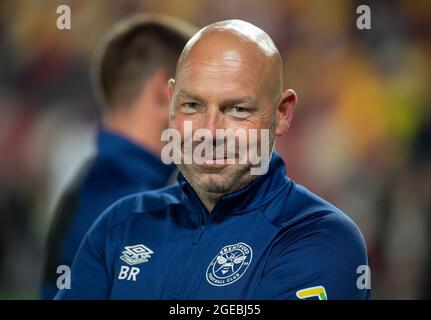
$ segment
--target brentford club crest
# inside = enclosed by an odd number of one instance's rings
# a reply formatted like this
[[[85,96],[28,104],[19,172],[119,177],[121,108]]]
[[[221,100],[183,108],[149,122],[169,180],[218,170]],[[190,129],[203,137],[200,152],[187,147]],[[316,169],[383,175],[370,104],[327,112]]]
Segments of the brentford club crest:
[[[242,242],[235,244],[226,246],[222,248],[214,259],[210,263],[206,272],[206,279],[211,285],[218,286],[224,286],[229,285],[239,280],[247,270],[252,260],[252,250],[250,246]]]

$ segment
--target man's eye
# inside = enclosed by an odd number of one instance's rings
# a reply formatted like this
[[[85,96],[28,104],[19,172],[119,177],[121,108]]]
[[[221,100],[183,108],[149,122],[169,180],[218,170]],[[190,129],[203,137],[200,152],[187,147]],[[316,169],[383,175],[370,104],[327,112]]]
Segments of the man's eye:
[[[198,103],[192,102],[187,102],[189,103],[185,103],[181,104],[181,110],[184,114],[185,113],[191,114],[197,112],[199,106]]]
[[[243,107],[237,106],[235,106],[228,109],[227,112],[235,117],[240,118],[247,118],[250,114],[251,113],[249,109]]]

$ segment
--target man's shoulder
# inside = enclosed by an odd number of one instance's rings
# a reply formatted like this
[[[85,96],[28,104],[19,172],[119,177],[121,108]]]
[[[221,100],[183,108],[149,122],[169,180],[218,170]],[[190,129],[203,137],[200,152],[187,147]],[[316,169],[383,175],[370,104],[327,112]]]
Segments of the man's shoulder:
[[[286,208],[285,212],[292,210],[284,219],[280,219],[279,232],[273,241],[267,262],[266,270],[273,270],[274,274],[292,275],[290,280],[298,285],[298,289],[323,286],[326,290],[331,299],[363,299],[367,297],[367,291],[359,290],[356,283],[358,268],[368,265],[367,251],[364,239],[357,225],[342,211],[300,185],[296,185],[292,189],[285,204]]]
[[[176,184],[159,189],[141,192],[126,196],[116,201],[100,216],[98,224],[103,224],[105,232],[113,228],[126,222],[130,219],[144,217],[150,213],[157,211],[161,211],[172,205],[176,205],[181,203],[181,194],[180,187]]]
[[[352,250],[366,254],[366,248],[363,236],[360,230],[354,221],[345,213],[340,209],[315,194],[300,184],[294,183],[288,195],[283,201],[283,206],[287,209],[282,210],[277,222],[280,232],[280,239],[282,239],[279,244],[283,247],[289,247],[293,244],[303,246],[315,245],[324,251],[325,248],[331,251],[335,248],[341,252],[345,247],[346,251]]]
[[[355,239],[359,241],[364,241],[361,232],[357,226],[348,215],[334,205],[315,194],[305,187],[297,183],[292,181],[292,185],[278,201],[274,201],[266,211],[267,218],[283,233],[287,234],[291,237],[300,236],[306,232],[312,233],[315,238],[322,238],[329,241],[334,238],[336,234],[343,234],[346,239]]]

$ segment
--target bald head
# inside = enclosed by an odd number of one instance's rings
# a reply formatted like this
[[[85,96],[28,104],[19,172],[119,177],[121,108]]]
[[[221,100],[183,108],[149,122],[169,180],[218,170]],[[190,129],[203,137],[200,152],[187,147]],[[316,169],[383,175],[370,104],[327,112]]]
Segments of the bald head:
[[[264,90],[271,94],[276,98],[280,96],[283,87],[282,78],[282,60],[279,52],[274,43],[267,33],[254,25],[244,21],[238,20],[225,20],[208,25],[195,34],[187,43],[178,61],[177,68],[177,75],[182,72],[184,67],[189,67],[191,63],[202,63],[213,64],[215,67],[224,65],[233,67],[241,65],[248,69],[254,69],[254,73],[260,82],[266,84]],[[248,78],[251,81],[255,80]]]
[[[194,35],[188,42],[185,47],[180,59],[186,55],[198,41],[205,39],[206,36],[217,33],[234,36],[245,41],[254,43],[261,51],[261,52],[269,57],[274,56],[280,57],[278,50],[272,40],[266,32],[252,24],[241,20],[225,20],[211,24],[203,28]]]

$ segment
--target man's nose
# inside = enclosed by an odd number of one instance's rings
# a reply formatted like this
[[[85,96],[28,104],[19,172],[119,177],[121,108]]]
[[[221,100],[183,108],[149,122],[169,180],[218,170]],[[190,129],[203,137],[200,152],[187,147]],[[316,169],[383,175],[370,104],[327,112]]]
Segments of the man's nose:
[[[219,129],[223,129],[224,127],[224,117],[222,112],[220,111],[218,107],[214,106],[209,106],[206,113],[204,127],[210,131],[213,137],[217,136],[216,135],[216,130]]]

